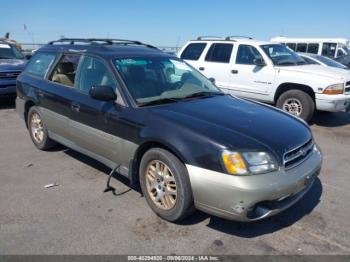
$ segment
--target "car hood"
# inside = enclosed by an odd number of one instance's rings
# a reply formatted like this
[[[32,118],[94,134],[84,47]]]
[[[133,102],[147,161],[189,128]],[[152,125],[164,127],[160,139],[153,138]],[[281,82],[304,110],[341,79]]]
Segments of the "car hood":
[[[215,143],[224,148],[243,151],[246,150],[267,150],[271,151],[280,159],[285,152],[303,144],[313,137],[307,125],[294,117],[269,106],[258,104],[254,102],[233,97],[229,95],[225,95],[180,102],[149,108],[152,113],[165,119],[173,124],[180,125],[182,128],[193,131],[192,134],[200,136],[206,140]]]
[[[340,80],[349,80],[350,78],[350,72],[342,69],[329,67],[325,67],[318,65],[301,65],[299,66],[290,66],[276,67],[278,70],[283,71],[287,71],[303,73],[311,74],[317,76],[322,76],[339,79]]]
[[[3,71],[23,71],[24,68],[27,62],[27,60],[15,59],[0,59],[0,72]]]

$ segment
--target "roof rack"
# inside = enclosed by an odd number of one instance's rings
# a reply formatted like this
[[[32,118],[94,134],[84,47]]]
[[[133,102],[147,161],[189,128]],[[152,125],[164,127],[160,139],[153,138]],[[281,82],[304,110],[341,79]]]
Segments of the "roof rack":
[[[198,39],[196,40],[214,39],[223,39],[223,37],[215,36],[200,36],[196,38]]]
[[[52,45],[59,43],[63,43],[67,42],[71,45],[76,45],[74,44],[82,43],[94,45],[118,45],[116,44],[125,45],[140,45],[155,49],[159,49],[155,47],[154,46],[137,41],[121,39],[101,38],[61,38],[61,39],[53,41],[51,41],[47,44]]]
[[[230,40],[234,39],[239,38],[252,39],[250,40],[254,39],[252,37],[244,36],[228,36],[224,39],[226,40]]]

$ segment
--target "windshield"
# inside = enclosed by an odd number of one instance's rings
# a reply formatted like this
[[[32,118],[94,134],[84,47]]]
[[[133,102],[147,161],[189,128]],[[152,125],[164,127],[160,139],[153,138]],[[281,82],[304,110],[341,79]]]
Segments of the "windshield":
[[[148,58],[134,58],[118,59],[113,62],[116,68],[121,75],[131,94],[139,105],[148,104],[151,102],[158,101],[174,102],[180,99],[200,97],[198,94],[205,95],[203,94],[210,95],[223,94],[215,85],[193,68],[183,61],[175,58],[159,57],[152,57]]]
[[[8,44],[4,44],[0,43],[0,59],[23,59],[24,57],[22,53],[15,47]]]
[[[272,61],[274,65],[285,66],[302,65],[307,64],[300,56],[286,46],[285,45],[277,44],[270,44],[266,45],[262,45],[261,47],[265,53],[269,56]]]
[[[342,64],[331,59],[327,57],[316,55],[318,56],[314,56],[314,58],[322,63],[323,63],[328,66],[333,67],[344,69],[347,69],[347,67]]]

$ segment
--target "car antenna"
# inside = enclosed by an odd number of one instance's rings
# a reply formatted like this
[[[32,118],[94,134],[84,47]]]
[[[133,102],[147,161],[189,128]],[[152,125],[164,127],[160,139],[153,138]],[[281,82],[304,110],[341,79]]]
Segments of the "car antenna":
[[[106,192],[104,193],[111,191],[116,197],[117,193],[116,195],[116,189],[110,185],[110,182],[111,178],[115,172],[119,169],[120,165],[117,165],[117,166],[113,168],[109,174],[106,185],[106,187],[103,192]]]

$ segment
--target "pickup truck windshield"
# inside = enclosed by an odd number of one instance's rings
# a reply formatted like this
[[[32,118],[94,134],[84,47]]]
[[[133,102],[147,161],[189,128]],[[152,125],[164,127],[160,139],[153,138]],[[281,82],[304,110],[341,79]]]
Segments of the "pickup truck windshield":
[[[176,58],[160,57],[149,57],[145,58],[132,58],[118,59],[114,61],[114,65],[122,77],[128,89],[138,105],[146,105],[176,102],[183,99],[197,99],[201,97],[205,97],[223,94],[215,85],[189,65],[183,61]]]
[[[0,43],[0,59],[24,59],[24,57],[22,53],[15,47],[8,44],[4,44]]]
[[[304,59],[303,59],[297,54],[293,51],[288,48],[287,46],[279,44],[270,44],[266,45],[261,45],[261,47],[265,53],[269,56],[272,61],[274,65],[283,66],[289,66],[302,65],[307,64]]]

